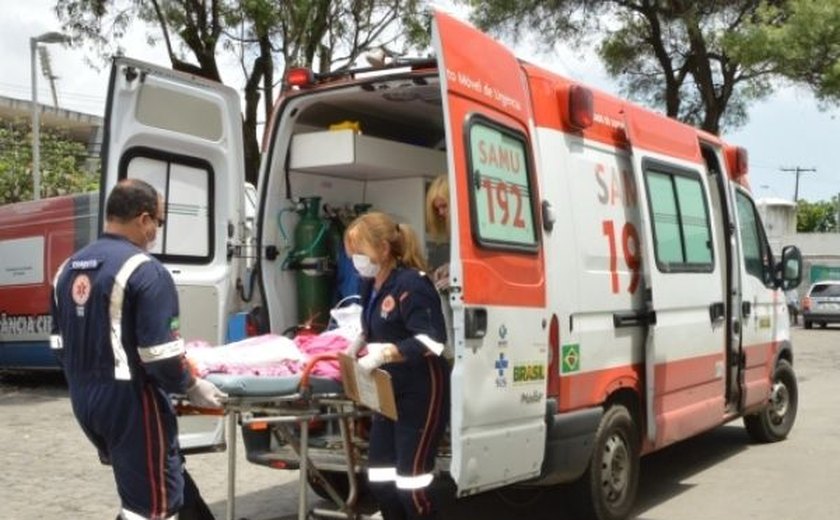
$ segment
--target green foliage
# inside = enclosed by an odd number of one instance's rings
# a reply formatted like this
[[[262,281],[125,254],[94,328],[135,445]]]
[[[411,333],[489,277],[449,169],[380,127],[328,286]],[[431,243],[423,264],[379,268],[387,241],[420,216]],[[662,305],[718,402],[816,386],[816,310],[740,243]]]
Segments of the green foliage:
[[[282,83],[275,80],[275,72],[294,66],[309,67],[316,71],[325,72],[350,67],[363,52],[383,45],[400,54],[428,42],[428,33],[419,29],[427,26],[420,0],[56,0],[56,9],[64,32],[74,37],[77,42],[91,44],[103,64],[114,54],[123,54],[122,38],[137,19],[147,24],[149,45],[164,45],[173,69],[242,87],[244,100],[243,129],[246,180],[255,183],[259,166],[258,121],[269,121],[278,83],[282,89]],[[218,59],[223,52],[238,60],[244,77],[244,86],[221,76]],[[260,105],[264,111],[262,117],[257,117]]]
[[[788,2],[781,0],[702,0],[690,2],[635,0],[522,0],[462,0],[474,7],[473,20],[482,28],[519,37],[522,26],[551,49],[559,39],[575,48],[596,50],[610,76],[618,80],[623,94],[649,105],[663,108],[668,115],[718,134],[723,127],[737,127],[745,122],[747,104],[770,94],[777,70],[766,52],[747,51],[769,37],[756,30],[749,43],[740,34],[787,16]],[[833,27],[840,32],[840,22]]]
[[[84,144],[69,139],[58,133],[43,128],[40,135],[41,196],[45,198],[65,194],[92,191],[98,189],[99,174],[98,167],[90,168],[91,161]],[[0,127],[0,204],[31,200],[33,196],[32,158],[32,138],[29,127],[22,125]]]
[[[836,196],[830,201],[825,201],[811,202],[800,199],[797,204],[797,232],[837,232],[837,220],[838,202]]]
[[[743,32],[730,36],[732,49],[744,63],[771,63],[778,75],[812,88],[817,98],[825,102],[840,103],[840,0],[789,0],[778,5],[764,6]]]

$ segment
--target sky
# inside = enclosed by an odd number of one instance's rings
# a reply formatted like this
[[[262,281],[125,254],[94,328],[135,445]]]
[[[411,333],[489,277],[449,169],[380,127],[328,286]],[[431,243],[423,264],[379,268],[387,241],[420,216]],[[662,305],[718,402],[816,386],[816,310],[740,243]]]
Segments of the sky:
[[[750,105],[747,125],[723,135],[727,142],[746,147],[749,152],[751,186],[756,198],[772,197],[793,200],[796,176],[780,169],[797,167],[817,170],[800,175],[799,197],[810,201],[827,200],[840,192],[840,108],[821,110],[811,94],[801,88],[781,87],[769,99]],[[29,38],[47,32],[60,30],[60,24],[53,10],[55,0],[31,0],[16,3],[15,9],[6,9],[0,17],[0,95],[27,100],[31,99],[31,74]],[[97,59],[89,49],[71,48],[56,44],[48,45],[60,108],[103,116],[109,65],[98,61],[95,68],[90,62]],[[595,59],[582,59],[576,54],[560,46],[551,54],[537,53],[526,44],[518,44],[514,49],[517,55],[565,75],[609,92],[616,92],[615,84],[608,78]],[[128,34],[123,43],[126,56],[169,66],[165,53],[160,47],[150,48],[146,43],[146,28],[138,24]],[[236,88],[242,87],[242,75],[231,58],[222,64],[223,81]],[[48,82],[38,69],[38,101],[50,105],[52,98]]]

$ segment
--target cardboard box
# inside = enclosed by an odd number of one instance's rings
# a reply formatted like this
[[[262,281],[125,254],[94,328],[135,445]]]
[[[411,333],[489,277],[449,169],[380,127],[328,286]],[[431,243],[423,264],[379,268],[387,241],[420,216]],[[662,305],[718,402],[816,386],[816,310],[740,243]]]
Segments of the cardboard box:
[[[382,369],[376,369],[368,373],[359,366],[355,359],[341,352],[338,356],[344,390],[345,394],[356,403],[363,405],[393,420],[397,420],[397,411],[390,374]]]

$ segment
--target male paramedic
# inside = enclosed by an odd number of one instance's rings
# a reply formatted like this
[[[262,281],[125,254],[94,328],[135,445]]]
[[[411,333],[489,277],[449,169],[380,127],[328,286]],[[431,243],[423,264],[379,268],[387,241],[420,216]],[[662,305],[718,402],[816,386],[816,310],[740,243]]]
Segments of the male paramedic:
[[[147,253],[156,237],[157,229],[165,223],[163,201],[152,186],[138,179],[125,179],[114,188],[107,200],[105,232],[100,238],[73,255],[59,268],[54,281],[52,346],[64,370],[74,413],[84,432],[97,449],[102,461],[112,466],[122,509],[117,520],[209,519],[213,517],[184,467],[177,440],[177,423],[169,393],[185,393],[195,406],[211,408],[219,407],[222,394],[211,382],[191,376],[184,358],[184,342],[179,336],[179,310],[177,294],[172,277],[159,261]]]

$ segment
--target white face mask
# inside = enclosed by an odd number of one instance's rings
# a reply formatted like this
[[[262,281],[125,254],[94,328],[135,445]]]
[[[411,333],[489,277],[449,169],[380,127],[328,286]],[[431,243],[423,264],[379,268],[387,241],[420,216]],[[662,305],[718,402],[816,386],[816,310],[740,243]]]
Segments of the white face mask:
[[[352,257],[353,264],[360,276],[367,278],[374,278],[378,273],[381,267],[377,264],[372,262],[370,258],[366,255],[360,254],[353,254]]]

